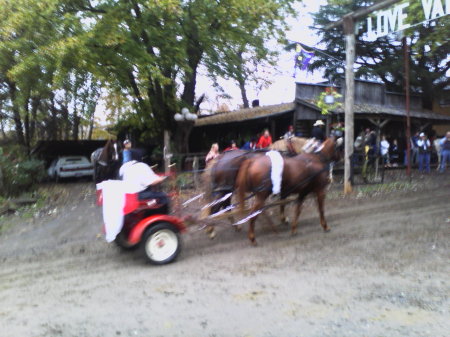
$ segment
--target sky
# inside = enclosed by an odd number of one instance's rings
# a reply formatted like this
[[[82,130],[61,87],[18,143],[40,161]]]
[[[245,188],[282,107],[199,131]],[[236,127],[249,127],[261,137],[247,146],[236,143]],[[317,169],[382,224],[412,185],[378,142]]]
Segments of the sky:
[[[258,92],[253,89],[253,85],[248,85],[248,98],[250,102],[255,99],[259,99],[261,105],[269,105],[290,102],[294,101],[295,91],[295,81],[304,82],[316,83],[324,80],[320,72],[310,73],[305,71],[297,70],[297,77],[293,79],[294,67],[294,52],[282,52],[279,61],[278,66],[268,75],[272,83],[269,87]],[[311,14],[318,11],[321,5],[325,5],[327,0],[304,0],[302,4],[297,4],[296,8],[299,15],[295,18],[289,18],[288,23],[291,28],[286,34],[289,40],[301,42],[309,46],[316,46],[318,42],[318,36],[308,27],[313,25],[313,20]],[[202,110],[209,110],[216,111],[218,104],[225,103],[232,110],[238,109],[242,102],[241,95],[237,84],[231,81],[220,81],[220,83],[225,90],[232,98],[231,100],[223,99],[217,99],[217,94],[212,86],[212,82],[203,74],[199,79],[196,93],[199,97],[202,93],[206,93],[207,99],[201,106]]]

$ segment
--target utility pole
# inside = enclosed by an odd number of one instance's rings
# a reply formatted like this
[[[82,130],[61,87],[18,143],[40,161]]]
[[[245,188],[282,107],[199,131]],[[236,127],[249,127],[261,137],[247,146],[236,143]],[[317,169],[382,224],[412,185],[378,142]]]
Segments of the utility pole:
[[[406,144],[407,150],[406,148],[407,168],[407,176],[411,178],[411,134],[410,111],[410,80],[409,75],[410,71],[409,66],[409,48],[406,36],[405,35],[402,39],[404,55],[404,63],[405,81],[404,86],[405,84],[405,95],[406,99],[405,103],[406,115]]]
[[[344,151],[345,155],[344,162],[344,194],[349,194],[352,192],[351,175],[351,161],[353,153],[354,127],[354,69],[353,71],[355,55],[355,29],[354,20],[351,14],[343,17],[343,26],[345,37],[346,58],[345,73],[345,82],[346,84],[344,112],[345,110],[345,136]]]
[[[345,151],[344,174],[344,194],[348,194],[352,192],[352,186],[350,178],[351,168],[351,158],[354,148],[353,144],[354,140],[354,71],[353,69],[355,57],[355,21],[374,12],[385,8],[402,0],[386,0],[376,3],[375,5],[346,14],[343,18],[326,26],[324,30],[327,30],[342,26],[344,31],[346,46],[346,52],[345,81],[346,85],[345,92],[345,104],[344,108],[345,114]]]

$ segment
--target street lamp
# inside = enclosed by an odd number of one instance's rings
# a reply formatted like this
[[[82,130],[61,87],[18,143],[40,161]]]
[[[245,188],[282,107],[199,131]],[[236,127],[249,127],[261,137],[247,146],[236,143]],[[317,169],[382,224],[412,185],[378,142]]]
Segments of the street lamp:
[[[197,115],[189,112],[189,110],[185,107],[186,108],[182,108],[181,113],[176,113],[174,116],[175,121],[180,122],[189,121],[187,122],[192,122],[196,120],[197,119]]]

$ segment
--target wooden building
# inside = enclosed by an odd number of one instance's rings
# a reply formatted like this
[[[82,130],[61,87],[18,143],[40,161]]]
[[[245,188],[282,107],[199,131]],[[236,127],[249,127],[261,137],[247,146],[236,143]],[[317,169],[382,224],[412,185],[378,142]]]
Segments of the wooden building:
[[[270,132],[274,140],[285,133],[288,127],[294,122],[295,102],[274,105],[244,109],[234,111],[217,113],[209,116],[205,116],[196,120],[195,125],[191,133],[189,147],[192,152],[201,152],[209,149],[212,143],[218,142],[220,149],[226,148],[233,139],[239,147],[248,140],[259,135],[267,128]]]
[[[327,84],[296,83],[295,101],[290,103],[225,112],[199,118],[196,122],[190,138],[190,149],[196,152],[207,150],[212,142],[219,142],[221,149],[228,145],[228,141],[235,140],[239,146],[245,141],[261,133],[264,128],[268,128],[274,140],[283,136],[289,125],[294,125],[296,134],[308,137],[315,121],[320,119],[326,122],[328,130],[331,124],[340,121],[344,121],[344,109],[343,104],[326,116],[322,115],[317,103],[318,96],[327,89]],[[376,129],[378,135],[385,134],[390,140],[397,139],[400,144],[405,143],[406,125],[405,94],[399,93],[387,92],[384,83],[360,80],[355,80],[355,99],[354,104],[355,136],[366,128]],[[412,132],[425,131],[430,136],[435,136],[433,126],[441,125],[441,130],[450,129],[450,115],[422,109],[421,96],[411,94],[410,105]],[[345,92],[345,85],[339,85],[332,88],[342,95],[341,101],[344,102]]]

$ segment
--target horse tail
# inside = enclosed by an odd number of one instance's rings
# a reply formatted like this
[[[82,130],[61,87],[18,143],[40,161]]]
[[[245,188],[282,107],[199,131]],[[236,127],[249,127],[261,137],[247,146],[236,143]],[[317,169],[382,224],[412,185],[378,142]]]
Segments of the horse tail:
[[[239,206],[240,211],[242,214],[245,210],[245,193],[249,190],[248,181],[247,176],[248,178],[248,171],[251,165],[252,161],[252,159],[247,159],[240,165],[236,180],[237,198],[238,196]]]
[[[201,176],[201,180],[203,188],[204,195],[204,199],[208,203],[212,202],[213,188],[213,176],[212,178],[213,172],[213,168],[215,165],[218,159],[214,159],[207,163],[207,164],[204,171],[202,172]],[[201,211],[201,217],[206,217],[210,215],[211,213],[211,207],[207,207]]]

